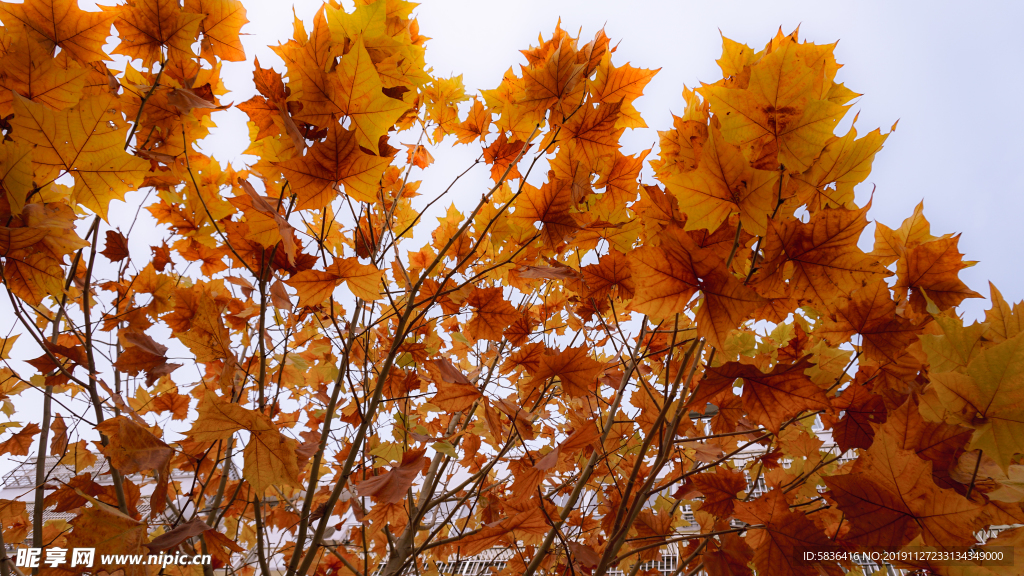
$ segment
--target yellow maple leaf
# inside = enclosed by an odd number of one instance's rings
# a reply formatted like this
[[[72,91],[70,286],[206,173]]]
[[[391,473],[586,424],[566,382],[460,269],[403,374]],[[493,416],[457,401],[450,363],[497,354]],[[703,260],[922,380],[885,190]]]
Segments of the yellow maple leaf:
[[[291,188],[298,198],[297,209],[322,208],[334,200],[338,183],[342,184],[346,193],[357,202],[374,202],[377,198],[381,178],[392,158],[375,156],[362,151],[357,143],[358,135],[333,121],[328,128],[326,139],[315,144],[303,155],[277,165],[288,180]]]
[[[805,52],[794,38],[787,38],[782,45],[751,67],[749,86],[744,89],[716,85],[703,88],[702,93],[709,99],[712,109],[721,122],[722,133],[726,140],[739,145],[746,157],[756,169],[778,170],[780,166],[791,172],[804,172],[832,136],[835,125],[845,114],[848,107],[814,97],[815,84],[818,79],[812,66],[808,65]]]
[[[56,110],[60,110],[76,105],[82,96],[88,70],[72,59],[53,58],[52,49],[47,50],[45,45],[41,44],[29,33],[13,34],[13,40],[5,53],[0,59],[0,88],[0,115],[5,116],[13,113],[13,96],[15,92],[31,100],[45,104]]]
[[[382,298],[381,284],[384,273],[371,264],[360,264],[357,258],[352,257],[336,260],[327,271],[335,274],[346,282],[351,292],[358,298],[368,301],[372,301]]]
[[[223,323],[220,310],[214,299],[204,290],[200,296],[193,317],[190,329],[184,332],[178,332],[174,335],[194,353],[197,362],[208,362],[232,358],[229,333]]]
[[[756,235],[766,234],[767,220],[773,209],[778,195],[777,184],[779,176],[778,172],[752,169],[737,147],[726,142],[717,128],[712,128],[702,150],[700,162],[696,170],[673,173],[663,181],[675,196],[680,209],[687,215],[685,230],[707,229],[714,232],[732,213],[739,212],[744,229]]]
[[[186,12],[205,15],[200,25],[204,38],[204,55],[205,53],[205,41],[209,41],[210,50],[215,56],[227,61],[245,61],[244,49],[239,36],[240,28],[248,22],[245,8],[240,0],[185,0],[184,8]]]
[[[378,141],[410,107],[403,101],[385,96],[382,91],[383,87],[379,76],[361,37],[355,41],[348,54],[344,56],[338,66],[340,86],[337,102],[343,114],[349,116],[359,146],[378,152]]]
[[[203,14],[183,12],[178,0],[138,0],[134,3],[107,9],[117,16],[114,24],[120,35],[120,42],[113,52],[142,60],[145,67],[162,60],[161,49],[166,46],[168,60],[187,61],[194,57],[191,46],[198,34],[200,23],[204,18]]]
[[[50,295],[58,298],[63,294],[64,282],[64,275],[59,261],[51,256],[37,252],[21,258],[8,258],[4,266],[5,286],[12,291],[15,295],[32,304],[38,305],[46,295]]]
[[[149,168],[148,162],[125,152],[123,148],[127,133],[119,114],[115,112],[117,105],[115,95],[105,94],[86,98],[74,107],[59,112],[16,95],[14,101],[15,117],[11,122],[21,141],[34,145],[33,158],[37,183],[49,181],[62,174],[71,173],[74,177],[73,201],[92,210],[106,220],[109,202],[114,199],[123,199],[126,192],[135,189],[140,185]]]
[[[851,128],[847,134],[830,142],[808,171],[793,178],[797,197],[812,212],[827,206],[849,208],[854,199],[854,187],[865,180],[870,173],[871,165],[875,155],[882,147],[889,134],[881,134],[878,129],[857,140],[856,128]]]
[[[974,429],[968,450],[980,449],[999,464],[1005,473],[1015,454],[1024,452],[1024,335],[1018,335],[986,349],[971,359],[964,372],[933,373],[920,409],[926,419],[960,424]]]
[[[329,272],[313,270],[303,270],[284,282],[295,289],[299,298],[299,307],[310,307],[319,305],[327,301],[336,287],[340,285],[342,279],[339,275]]]
[[[198,408],[199,414],[190,431],[190,436],[201,443],[228,439],[234,433],[244,429],[251,433],[243,452],[243,476],[261,494],[273,485],[297,485],[299,471],[296,453],[298,442],[281,434],[276,425],[266,416],[256,411],[249,410],[207,391]]]
[[[20,26],[52,45],[58,46],[69,53],[72,57],[82,62],[91,62],[108,59],[102,48],[106,41],[114,15],[101,12],[87,12],[78,8],[77,0],[29,0],[23,4],[0,2],[0,19],[8,26]]]
[[[0,184],[10,206],[12,214],[21,214],[27,198],[33,187],[32,176],[32,147],[20,141],[0,143]]]
[[[610,65],[610,53],[606,53],[597,69],[597,74],[592,88],[596,99],[601,102],[611,103],[620,102],[619,118],[616,123],[616,128],[647,128],[646,124],[632,103],[643,94],[644,88],[661,69],[647,69],[631,67],[628,63],[622,66],[617,67]]]

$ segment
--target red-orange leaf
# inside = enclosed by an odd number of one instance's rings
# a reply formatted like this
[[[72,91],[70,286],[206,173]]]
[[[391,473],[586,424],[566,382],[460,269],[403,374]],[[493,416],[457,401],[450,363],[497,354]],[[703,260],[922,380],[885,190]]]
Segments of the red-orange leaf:
[[[30,423],[19,430],[6,440],[0,444],[0,454],[10,454],[16,456],[26,456],[32,444],[34,436],[38,434],[41,430],[39,426],[33,423]]]
[[[823,390],[813,383],[803,372],[811,365],[806,358],[794,364],[779,364],[766,374],[754,366],[732,362],[707,370],[699,391],[699,398],[713,399],[721,393],[728,391],[738,379],[742,379],[743,390],[742,395],[744,405],[753,420],[777,434],[785,422],[804,411],[825,410],[830,406]]]
[[[891,299],[888,287],[884,281],[879,280],[870,285],[855,291],[850,299],[839,301],[833,304],[836,311],[825,317],[823,325],[814,333],[836,345],[847,340],[855,333],[861,334],[864,357],[881,362],[894,361],[916,338],[917,330],[911,322],[896,313],[896,305]]]
[[[698,474],[690,477],[695,489],[704,494],[704,499],[700,506],[700,510],[707,512],[724,519],[731,516],[737,499],[737,493],[746,489],[747,482],[742,473],[721,468],[717,468],[716,473],[708,473]]]
[[[452,414],[459,412],[465,413],[482,395],[473,384],[438,383],[438,393],[429,401],[441,408],[447,413]]]
[[[424,456],[425,449],[407,451],[403,456],[402,461],[399,465],[380,475],[369,478],[356,484],[356,491],[361,496],[372,496],[379,502],[386,504],[391,504],[399,502],[404,499],[408,490],[417,476],[429,460]]]
[[[513,306],[502,297],[502,288],[477,288],[465,302],[474,308],[474,315],[466,327],[468,335],[476,339],[485,339],[499,341],[503,338],[503,331],[519,318],[519,314]]]
[[[341,184],[349,197],[359,202],[372,202],[377,198],[380,180],[391,159],[367,154],[359,148],[355,133],[331,122],[325,140],[315,143],[304,155],[279,164],[279,168],[288,179],[291,189],[298,197],[297,209],[317,209],[327,205],[336,197],[337,186]]]
[[[910,304],[916,312],[925,313],[927,305],[922,291],[942,310],[957,306],[966,298],[981,298],[980,294],[970,289],[958,277],[959,271],[974,264],[974,262],[964,262],[958,250],[959,235],[948,238],[941,238],[912,247],[897,260],[897,282],[894,288],[900,292],[910,291]]]
[[[748,532],[745,539],[754,551],[754,564],[759,573],[783,576],[816,576],[824,572],[815,563],[803,561],[797,554],[802,548],[834,545],[805,513],[792,511],[780,490],[772,490],[765,495],[751,502],[743,502],[736,505],[736,518],[750,524],[764,526]]]
[[[534,376],[534,381],[540,381],[555,376],[559,377],[564,393],[572,397],[580,397],[592,394],[596,388],[598,375],[605,370],[605,364],[592,359],[588,347],[580,347],[568,348],[553,355],[546,355],[542,358],[540,370]]]
[[[932,466],[911,451],[899,448],[897,439],[885,431],[877,435],[868,452],[859,458],[851,474],[824,477],[833,498],[851,526],[844,538],[855,545],[878,546],[895,549],[920,536],[926,546],[968,545],[973,541],[983,504],[968,500],[952,490],[939,488],[932,479]]]

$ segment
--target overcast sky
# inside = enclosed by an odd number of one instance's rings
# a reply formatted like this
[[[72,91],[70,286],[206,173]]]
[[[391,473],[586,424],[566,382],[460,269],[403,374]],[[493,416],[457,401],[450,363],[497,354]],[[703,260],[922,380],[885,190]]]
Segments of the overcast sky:
[[[671,112],[682,112],[681,89],[721,78],[716,62],[722,48],[719,32],[759,50],[781,26],[786,33],[799,26],[802,39],[823,43],[839,40],[835,56],[844,66],[836,79],[863,95],[855,104],[848,118],[859,112],[858,131],[863,134],[879,126],[885,131],[898,119],[900,124],[875,160],[873,174],[857,189],[860,204],[877,185],[870,217],[895,228],[922,199],[934,234],[963,233],[959,249],[979,265],[960,273],[970,287],[988,297],[987,280],[992,280],[1008,300],[1024,300],[1019,218],[1024,214],[1024,179],[1020,167],[1023,153],[1024,117],[1019,101],[1024,91],[1021,57],[1024,52],[1024,2],[836,2],[824,0],[781,2],[714,1],[688,2],[427,0],[416,9],[422,35],[432,38],[427,44],[427,62],[439,75],[462,74],[468,92],[496,87],[506,69],[526,61],[517,51],[537,42],[538,33],[548,37],[560,17],[564,29],[589,39],[602,27],[618,46],[614,63],[661,69],[636,104],[651,129],[628,132],[623,139],[627,155],[657,143],[657,131],[671,127]],[[247,55],[283,71],[281,63],[268,47],[291,36],[291,14],[284,2],[247,0],[250,36],[244,39]],[[438,162],[422,175],[425,194],[465,167],[478,150],[463,148],[449,153],[433,152]],[[244,134],[245,115],[236,110],[217,116],[225,134],[215,140],[219,159],[238,154],[247,142],[230,134]],[[253,93],[249,69],[241,64],[227,64],[228,87],[236,92],[226,99],[241,102]],[[321,2],[312,0],[296,3],[296,13],[308,22]],[[967,318],[977,317],[986,306],[979,300],[964,303]],[[460,190],[467,204],[480,196],[472,184]],[[653,184],[649,168],[642,175]],[[452,138],[439,146],[450,149]]]

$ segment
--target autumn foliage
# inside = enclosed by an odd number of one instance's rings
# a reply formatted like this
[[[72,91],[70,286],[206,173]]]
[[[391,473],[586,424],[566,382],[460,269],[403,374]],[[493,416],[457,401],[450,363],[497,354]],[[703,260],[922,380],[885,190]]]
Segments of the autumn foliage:
[[[5,422],[0,453],[37,461],[40,482],[26,502],[0,501],[3,541],[127,554],[179,550],[212,555],[212,567],[170,567],[164,572],[310,575],[435,574],[438,566],[497,548],[507,551],[500,574],[655,574],[646,563],[671,552],[684,574],[842,574],[852,563],[799,563],[797,553],[812,545],[836,549],[971,546],[982,528],[1024,523],[1021,456],[1024,451],[1024,313],[993,288],[985,321],[965,325],[955,310],[964,299],[981,297],[957,278],[965,266],[956,235],[933,236],[921,208],[895,229],[877,222],[870,252],[868,192],[855,193],[890,133],[838,128],[858,94],[838,81],[833,48],[779,33],[760,50],[723,38],[722,80],[683,92],[682,112],[660,135],[659,148],[626,156],[618,144],[625,130],[647,127],[634,105],[655,72],[620,62],[606,34],[577,39],[559,27],[528,49],[494,89],[468,94],[459,77],[437,77],[426,64],[425,43],[408,1],[361,1],[352,13],[332,1],[274,50],[284,65],[252,69],[258,95],[236,103],[221,80],[224,63],[246,61],[239,34],[247,20],[240,0],[136,0],[85,12],[71,0],[30,0],[0,4],[0,217],[0,270],[18,350],[35,350],[0,372]],[[231,105],[248,115],[250,164],[239,170],[197,146]],[[472,147],[487,186],[421,181],[440,146]],[[1019,569],[979,565],[931,568],[937,574],[1018,575]],[[112,200],[144,211],[159,227],[112,216]],[[47,454],[79,473],[65,483],[48,481]],[[154,575],[151,566],[107,565],[94,570]],[[42,508],[73,513],[73,519],[43,522]],[[989,544],[1013,546],[1024,534],[1013,529]],[[22,407],[28,396],[42,397],[42,413]],[[93,475],[104,459],[112,472]]]

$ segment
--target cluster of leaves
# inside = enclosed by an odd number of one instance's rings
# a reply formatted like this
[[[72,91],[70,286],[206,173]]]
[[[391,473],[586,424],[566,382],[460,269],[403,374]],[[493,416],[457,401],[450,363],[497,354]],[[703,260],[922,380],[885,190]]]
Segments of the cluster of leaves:
[[[973,292],[956,277],[965,266],[954,236],[933,237],[920,209],[896,230],[877,224],[873,251],[859,248],[869,209],[853,196],[888,134],[834,134],[857,94],[837,82],[833,45],[817,45],[780,32],[761,51],[724,39],[721,81],[684,92],[685,112],[661,135],[657,161],[619,151],[623,131],[647,126],[633,104],[656,71],[612,64],[614,49],[602,30],[586,44],[557,27],[492,89],[468,96],[460,79],[432,76],[411,4],[402,0],[359,1],[351,13],[332,0],[276,50],[284,70],[254,66],[257,95],[236,107],[248,114],[253,165],[238,171],[199,150],[227,91],[220,78],[223,62],[245,60],[238,34],[246,13],[239,0],[138,0],[86,13],[70,0],[29,0],[23,4],[0,2],[1,278],[20,329],[40,350],[31,376],[3,368],[0,397],[10,418],[27,389],[44,393],[42,422],[4,424],[3,454],[38,456],[32,519],[21,501],[0,502],[4,539],[125,554],[181,549],[211,554],[215,564],[164,571],[346,575],[436,573],[437,566],[499,547],[509,552],[503,574],[650,573],[646,563],[673,549],[683,571],[715,574],[841,574],[852,564],[799,564],[801,546],[967,546],[984,527],[1021,523],[1023,315],[996,292],[985,322],[964,326],[954,309]],[[433,228],[421,216],[460,182],[427,199],[411,175],[434,162],[428,147],[446,140],[477,147],[492,180],[465,214],[453,205]],[[136,223],[108,221],[110,202],[123,199],[148,211],[167,235],[140,261]],[[919,567],[951,574],[1008,574],[1003,567]],[[79,472],[67,482],[51,480],[47,453]],[[112,24],[117,33],[117,60],[102,51]],[[76,517],[43,523],[44,506]],[[839,452],[825,447],[815,421],[831,433]],[[1011,530],[994,543],[1014,545],[1023,535]],[[94,474],[100,458],[110,467],[109,482]],[[640,184],[643,166],[652,166],[655,184]],[[102,566],[142,575],[145,566]]]

